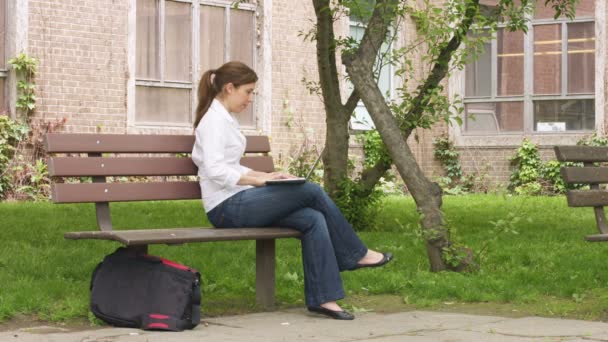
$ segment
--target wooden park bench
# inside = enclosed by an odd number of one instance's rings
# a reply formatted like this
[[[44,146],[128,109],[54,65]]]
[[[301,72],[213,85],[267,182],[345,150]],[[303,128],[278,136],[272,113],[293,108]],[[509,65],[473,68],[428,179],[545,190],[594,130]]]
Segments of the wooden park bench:
[[[189,157],[184,157],[177,154],[191,154],[195,136],[165,135],[117,135],[95,134],[46,134],[45,147],[49,154],[48,171],[53,180],[51,189],[53,203],[78,203],[91,202],[95,203],[98,231],[68,232],[63,235],[67,239],[96,239],[117,241],[131,248],[146,252],[148,245],[155,244],[180,245],[186,243],[237,240],[256,240],[256,301],[265,308],[271,308],[274,304],[275,278],[275,239],[300,237],[300,233],[293,229],[277,228],[216,229],[207,227],[128,230],[113,230],[110,212],[110,202],[176,200],[201,200],[201,193],[198,181],[171,176],[197,176],[197,168]],[[272,172],[274,168],[272,157],[268,156],[271,147],[266,136],[249,136],[247,140],[246,154],[240,163],[257,171]],[[133,176],[146,176],[155,178],[150,182],[106,182],[106,177]],[[66,177],[92,177],[92,183],[80,183],[70,184],[60,181]],[[204,211],[201,205],[201,216]]]
[[[567,199],[569,207],[593,207],[594,209],[597,228],[600,234],[586,236],[586,240],[594,242],[603,241],[608,241],[608,227],[606,223],[606,218],[604,210],[604,205],[608,205],[608,191],[601,189],[599,184],[608,183],[608,167],[599,166],[598,163],[608,162],[608,147],[576,146],[555,146],[554,148],[558,161],[567,162],[582,163],[583,166],[569,166],[561,168],[561,175],[565,182],[569,184],[587,184],[591,187],[587,190],[569,190],[567,193]]]

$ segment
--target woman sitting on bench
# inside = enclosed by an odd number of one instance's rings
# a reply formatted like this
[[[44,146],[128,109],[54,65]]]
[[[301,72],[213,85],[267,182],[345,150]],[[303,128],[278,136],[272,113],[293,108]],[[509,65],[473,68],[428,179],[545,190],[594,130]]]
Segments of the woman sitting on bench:
[[[211,223],[217,228],[280,227],[294,228],[303,234],[301,239],[305,284],[305,297],[308,310],[342,320],[352,320],[355,316],[343,310],[335,301],[345,297],[340,271],[382,266],[391,260],[392,254],[373,251],[364,245],[330,197],[317,184],[306,182],[301,184],[266,186],[267,180],[294,178],[290,175],[276,172],[269,173],[257,172],[240,165],[240,159],[246,147],[246,140],[239,130],[238,121],[230,114],[243,112],[253,100],[254,90],[258,77],[252,69],[240,62],[229,62],[214,70],[209,70],[204,73],[199,85],[195,127],[196,140],[192,153],[192,159],[199,169],[198,174],[201,187],[203,204]]]

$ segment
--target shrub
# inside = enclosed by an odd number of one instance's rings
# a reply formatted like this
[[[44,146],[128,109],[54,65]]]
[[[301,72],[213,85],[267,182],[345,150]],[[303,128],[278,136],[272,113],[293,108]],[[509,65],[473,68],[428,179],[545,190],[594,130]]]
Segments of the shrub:
[[[555,160],[551,160],[543,163],[540,158],[538,147],[527,139],[524,139],[521,146],[510,160],[511,164],[514,168],[510,177],[509,190],[518,195],[561,194],[565,193],[567,190],[580,188],[584,185],[572,184],[566,184],[561,176],[560,169],[565,166],[580,166],[580,163],[562,162]],[[585,144],[598,143],[592,142],[578,143]]]
[[[442,188],[445,194],[454,195],[466,194],[472,190],[474,183],[474,177],[470,175],[465,175],[462,169],[460,161],[460,154],[446,135],[443,135],[436,138],[433,142],[435,159],[439,161],[443,167],[446,173],[446,176],[437,178],[437,181]]]
[[[7,115],[0,115],[0,199],[6,198],[6,194],[13,189],[12,183],[10,175],[12,161],[18,147],[18,146],[27,136],[29,129],[27,125],[10,119]]]

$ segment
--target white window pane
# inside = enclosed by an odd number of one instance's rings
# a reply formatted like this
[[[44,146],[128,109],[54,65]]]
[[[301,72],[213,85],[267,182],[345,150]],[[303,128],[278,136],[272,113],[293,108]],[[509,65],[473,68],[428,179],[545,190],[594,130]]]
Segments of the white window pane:
[[[5,86],[6,82],[6,78],[0,77],[0,115],[8,115],[8,105],[6,101],[6,97],[5,95],[6,91]]]
[[[491,96],[492,84],[492,75],[491,41],[484,42],[483,51],[479,51],[476,60],[471,59],[465,66],[465,96],[469,97],[480,96]]]
[[[524,35],[521,31],[515,32],[510,32],[503,28],[497,31],[497,96],[507,96],[522,95],[524,89],[523,85],[524,75],[524,56],[523,49]]]
[[[562,89],[561,83],[562,73],[562,45],[561,24],[553,25],[540,25],[534,26],[534,94],[560,94]]]
[[[136,86],[136,121],[141,122],[174,123],[191,123],[191,112],[190,89],[169,88]]]
[[[378,57],[376,61],[374,71],[379,72],[378,77],[378,86],[382,94],[388,99],[390,98],[391,89],[392,74],[391,73],[391,67],[389,63],[390,53],[390,45],[386,42],[384,42],[380,49]],[[350,37],[354,38],[358,42],[360,42],[365,32],[365,27],[351,23],[350,28]],[[348,90],[352,92],[352,84],[348,81]]]
[[[254,34],[255,30],[254,19],[254,12],[251,11],[231,9],[230,14],[230,60],[243,62],[254,69]],[[236,115],[238,121],[241,126],[255,127],[254,107],[253,103],[244,111]]]
[[[380,68],[378,78],[378,86],[385,98],[390,99],[391,85],[391,65],[389,64],[390,60],[390,45],[388,42],[384,42],[381,47],[378,58],[376,64],[375,70],[377,73],[379,66]]]
[[[523,131],[523,117],[524,107],[523,102],[497,102],[495,103],[470,103],[465,105],[465,128],[467,132],[483,132],[487,133],[496,132],[519,132]]]
[[[573,94],[590,93],[594,93],[595,71],[595,46],[594,23],[590,22],[582,23],[568,24],[568,93]]]
[[[156,79],[160,79],[159,54],[159,5],[158,0],[137,0],[137,11],[136,50],[136,78]]]
[[[232,9],[230,13],[230,60],[242,62],[253,68],[254,30],[255,32],[254,19],[254,11],[238,10]]]
[[[6,56],[5,55],[6,29],[6,0],[0,0],[0,69],[4,69],[6,67],[5,60]]]
[[[385,98],[390,99],[391,87],[391,75],[390,71],[391,71],[390,65],[383,65],[380,71],[379,77],[378,80],[378,86],[381,92],[385,97]]]
[[[224,50],[226,42],[225,31],[225,11],[223,7],[205,6],[201,6],[200,19],[200,35],[201,39],[200,44],[201,69],[203,72],[209,69],[215,69],[219,67],[224,63],[225,55]]]
[[[576,12],[575,14],[577,18],[587,18],[585,17],[593,18],[595,10],[595,0],[580,0],[576,7]],[[545,6],[545,0],[537,1],[536,7],[536,11],[534,17],[536,19],[553,19],[556,13],[549,3],[549,5]],[[561,18],[565,17],[562,14]],[[600,1],[606,1],[602,0]]]
[[[361,102],[355,109],[353,114],[353,118],[352,116],[350,122],[351,129],[356,130],[370,130],[376,128],[365,106]]]
[[[574,130],[593,130],[595,126],[595,108],[593,99],[588,99],[584,100],[562,100],[540,101],[534,101],[534,129],[537,131],[545,131],[553,128],[558,131],[563,130],[569,131]]]
[[[167,1],[165,5],[165,80],[184,81],[191,81],[191,32],[192,28],[191,23],[191,4],[177,2]]]
[[[360,42],[362,38],[366,28],[358,25],[352,25],[351,23],[350,28],[350,37],[354,38],[356,40],[354,41]]]

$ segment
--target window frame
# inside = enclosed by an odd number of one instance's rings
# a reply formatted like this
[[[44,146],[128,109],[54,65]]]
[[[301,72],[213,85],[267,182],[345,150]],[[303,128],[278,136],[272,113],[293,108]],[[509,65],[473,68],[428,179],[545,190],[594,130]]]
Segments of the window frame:
[[[230,56],[230,13],[234,8],[232,0],[159,0],[159,43],[158,60],[160,72],[158,80],[152,79],[138,78],[135,73],[136,69],[136,41],[137,15],[136,8],[137,0],[131,0],[129,16],[129,70],[131,70],[128,82],[127,107],[127,131],[137,131],[155,129],[186,131],[191,131],[195,116],[197,101],[198,83],[203,72],[200,63],[200,15],[202,6],[220,7],[224,9],[225,23],[224,29],[228,39],[224,47],[224,57],[226,62]],[[165,1],[187,3],[191,5],[191,77],[190,81],[182,81],[166,80],[164,71],[165,61],[165,45],[164,41],[165,31]],[[181,123],[136,120],[136,92],[138,86],[181,89],[190,89],[190,109],[189,121]],[[256,30],[258,23],[257,11],[261,7],[256,3],[240,3],[237,9],[251,11],[253,15],[252,42],[253,65],[255,70],[258,64],[257,57]],[[253,112],[254,126],[241,126],[241,130],[250,131],[258,129],[259,121],[257,110],[258,105],[253,105]]]
[[[568,95],[568,25],[579,23],[596,23],[596,18],[586,17],[570,20],[566,18],[552,19],[531,19],[528,23],[528,33],[524,34],[523,43],[524,63],[523,67],[524,81],[523,94],[518,96],[501,96],[497,94],[498,69],[497,64],[498,59],[497,52],[498,46],[496,38],[491,40],[491,76],[492,80],[490,96],[463,96],[463,105],[471,103],[523,102],[524,107],[522,132],[503,132],[479,131],[467,132],[466,124],[462,128],[462,134],[468,136],[490,135],[537,134],[541,135],[572,134],[589,134],[594,130],[573,130],[562,132],[544,132],[534,130],[534,101],[551,100],[587,100],[596,98],[596,93]],[[561,94],[549,95],[534,95],[534,89],[534,31],[535,27],[545,25],[555,25],[560,24],[561,32]],[[462,79],[462,89],[466,89],[465,67]],[[597,50],[598,33],[596,28],[594,32],[595,45]],[[506,28],[506,24],[498,24],[499,29]],[[598,55],[596,50],[595,57],[597,61]],[[595,116],[599,116],[596,111]]]
[[[158,127],[162,126],[177,127],[191,127],[193,118],[193,90],[195,81],[192,77],[194,74],[194,35],[191,35],[191,78],[190,82],[184,81],[169,81],[165,80],[165,24],[166,2],[169,1],[191,4],[191,29],[191,33],[195,33],[195,28],[194,20],[195,16],[194,11],[194,3],[197,0],[158,0],[159,21],[158,23],[159,27],[158,36],[159,42],[158,56],[159,80],[142,78],[138,78],[136,74],[136,64],[133,69],[135,82],[134,97],[138,86],[165,88],[190,89],[190,104],[191,112],[189,118],[189,122],[180,123],[174,122],[169,123],[165,122],[138,120],[136,118],[136,113],[137,109],[134,101],[134,113],[132,121],[136,126],[143,127]],[[137,5],[137,0],[134,0],[135,10]],[[136,32],[133,33],[136,37]],[[134,51],[136,54],[136,47]]]

